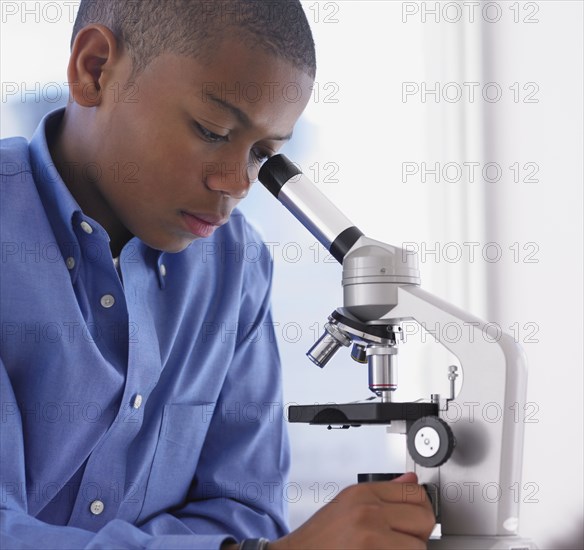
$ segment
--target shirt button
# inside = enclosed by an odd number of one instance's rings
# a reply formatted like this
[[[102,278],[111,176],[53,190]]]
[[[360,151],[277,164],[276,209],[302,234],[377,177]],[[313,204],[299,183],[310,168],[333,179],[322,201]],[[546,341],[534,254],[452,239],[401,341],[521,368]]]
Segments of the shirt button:
[[[96,500],[91,503],[90,508],[90,512],[94,515],[99,515],[103,512],[105,507],[103,502],[100,500]]]
[[[161,264],[159,268],[160,274],[161,276],[165,277],[167,273],[166,266],[163,264]]]
[[[111,295],[110,294],[106,294],[101,297],[100,301],[101,305],[105,308],[109,308],[113,306],[115,302],[115,298]]]
[[[74,268],[75,264],[75,259],[72,257],[68,257],[66,260],[66,264],[68,269],[71,270]]]
[[[135,409],[139,409],[142,403],[143,399],[142,395],[141,394],[137,394],[134,398],[133,404],[133,408]]]
[[[80,224],[80,225],[84,232],[88,233],[86,234],[91,234],[93,231],[93,229],[87,222],[83,221]]]

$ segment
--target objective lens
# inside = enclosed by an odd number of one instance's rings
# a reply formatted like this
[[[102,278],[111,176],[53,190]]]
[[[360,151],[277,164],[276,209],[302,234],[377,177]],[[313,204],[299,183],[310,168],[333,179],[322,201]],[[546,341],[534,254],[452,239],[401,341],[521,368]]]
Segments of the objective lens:
[[[367,350],[367,354],[369,366],[369,387],[371,391],[377,395],[381,395],[390,401],[391,397],[391,392],[397,390],[397,348],[390,346],[370,346]]]
[[[326,331],[325,332],[312,348],[308,351],[307,356],[319,367],[324,367],[342,345]]]
[[[351,342],[350,338],[343,333],[334,325],[327,323],[323,334],[315,344],[310,349],[307,353],[307,355],[311,361],[321,368],[325,366],[341,346],[348,346]]]

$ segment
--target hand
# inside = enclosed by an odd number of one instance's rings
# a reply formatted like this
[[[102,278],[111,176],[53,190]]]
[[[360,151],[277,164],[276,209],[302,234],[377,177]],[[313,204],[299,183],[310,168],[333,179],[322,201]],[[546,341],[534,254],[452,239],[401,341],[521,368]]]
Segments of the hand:
[[[269,544],[269,550],[379,549],[424,550],[435,523],[435,518],[427,495],[424,488],[417,484],[417,476],[413,473],[408,473],[392,481],[386,482],[370,482],[348,487],[339,493],[335,500],[326,505],[297,530],[282,538]]]

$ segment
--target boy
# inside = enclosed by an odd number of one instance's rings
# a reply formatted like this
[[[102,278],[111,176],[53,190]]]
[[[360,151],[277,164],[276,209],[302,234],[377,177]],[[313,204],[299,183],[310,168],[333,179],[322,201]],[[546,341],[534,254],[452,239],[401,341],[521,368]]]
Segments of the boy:
[[[413,473],[396,482],[349,487],[298,530],[287,535],[280,490],[285,482],[289,458],[281,410],[279,362],[273,336],[256,341],[246,337],[256,325],[272,326],[269,303],[271,266],[265,246],[259,262],[244,262],[230,251],[262,242],[235,207],[245,197],[263,159],[273,155],[292,135],[293,127],[308,102],[315,73],[314,45],[306,18],[298,1],[152,1],[82,0],[74,28],[68,74],[71,95],[67,108],[47,115],[29,144],[19,138],[2,141],[2,482],[2,548],[238,548],[292,548],[424,548],[435,519]],[[242,420],[234,411],[251,402],[260,410],[256,421]],[[219,338],[219,326],[229,328],[233,337]],[[292,100],[282,91],[292,84],[297,92]],[[241,484],[258,488],[251,494],[237,491]]]

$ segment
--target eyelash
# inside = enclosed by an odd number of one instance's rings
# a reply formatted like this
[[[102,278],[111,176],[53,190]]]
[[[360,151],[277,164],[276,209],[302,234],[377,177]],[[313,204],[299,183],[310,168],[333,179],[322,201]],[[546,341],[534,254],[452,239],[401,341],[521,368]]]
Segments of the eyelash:
[[[230,139],[228,135],[220,135],[212,132],[200,124],[198,122],[194,121],[195,126],[203,138],[207,141],[211,143],[222,142],[226,142]]]
[[[213,132],[209,130],[200,124],[198,122],[194,121],[195,126],[201,135],[204,140],[210,143],[229,142],[229,135],[220,135]],[[251,153],[256,161],[256,162],[260,163],[262,162],[271,156],[271,154],[267,152],[258,150],[252,150]]]
[[[261,163],[267,159],[271,156],[269,153],[262,151],[257,150],[259,151],[252,150],[251,152],[255,159],[258,163]]]

